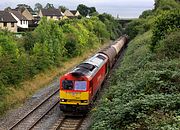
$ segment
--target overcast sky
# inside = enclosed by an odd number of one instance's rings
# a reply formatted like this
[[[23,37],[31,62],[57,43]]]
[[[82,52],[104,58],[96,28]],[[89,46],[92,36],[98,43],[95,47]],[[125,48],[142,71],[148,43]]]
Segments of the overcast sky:
[[[47,4],[45,3],[50,3],[57,7],[60,5],[66,6],[67,8],[72,9],[76,9],[79,4],[84,4],[91,7],[92,6],[96,7],[97,11],[101,13],[105,12],[108,13],[109,13],[115,16],[115,18],[118,14],[120,18],[134,18],[139,16],[144,10],[151,9],[153,8],[154,0],[0,0],[0,10],[2,10],[6,7],[10,6],[11,8],[15,8],[17,4],[25,4],[30,5],[33,9],[35,4],[36,3],[40,3],[44,6]]]

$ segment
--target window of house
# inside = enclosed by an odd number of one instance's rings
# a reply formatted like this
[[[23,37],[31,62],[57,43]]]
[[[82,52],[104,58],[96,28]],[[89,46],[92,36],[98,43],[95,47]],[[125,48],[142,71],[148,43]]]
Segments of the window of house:
[[[11,27],[14,27],[14,23],[11,23]]]
[[[7,27],[7,22],[4,22],[4,27]]]
[[[52,18],[53,18],[53,16],[49,16]]]
[[[21,19],[21,23],[22,25],[22,21]]]

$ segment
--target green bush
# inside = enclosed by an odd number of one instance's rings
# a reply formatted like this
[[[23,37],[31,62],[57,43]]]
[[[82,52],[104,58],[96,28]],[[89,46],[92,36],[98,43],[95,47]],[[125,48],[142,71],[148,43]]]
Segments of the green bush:
[[[168,10],[179,9],[180,8],[180,4],[175,0],[155,0],[155,9],[156,11],[163,10]]]
[[[180,79],[180,75],[179,44],[180,38],[179,28],[180,26],[179,21],[180,17],[179,8],[179,4],[173,0],[156,0],[155,7],[152,11],[145,11],[140,17],[140,19],[134,20],[127,25],[126,32],[129,34],[130,38],[135,38],[128,44],[128,48],[120,67],[111,77],[110,84],[100,102],[98,106],[93,111],[93,121],[90,129],[97,130],[105,130],[103,129],[114,130],[118,129],[127,130],[139,129],[162,130],[172,129],[175,130],[179,130],[180,126],[180,108],[179,110],[180,102],[180,85],[179,87]],[[150,49],[150,44],[153,51],[153,53]]]
[[[149,30],[149,25],[146,24],[147,21],[144,19],[136,19],[138,20],[133,20],[133,21],[127,24],[127,28],[126,28],[125,32],[130,38],[131,39],[132,39],[139,34],[143,34],[145,32]]]
[[[157,46],[155,50],[157,54],[157,58],[159,59],[172,58],[179,58],[180,54],[180,30],[178,31],[176,31],[168,34],[168,36],[167,34],[163,40],[159,41],[159,45]]]
[[[179,59],[175,57],[174,59],[169,60],[156,58],[158,54],[150,52],[149,45],[151,43],[151,39],[152,33],[149,31],[140,36],[137,37],[130,42],[127,51],[119,69],[111,77],[110,87],[106,91],[99,104],[93,112],[93,121],[91,129],[95,130],[108,129],[112,130],[125,129],[167,129],[165,128],[174,129],[178,129],[180,121],[179,120],[179,116],[180,94],[179,96],[180,89],[179,85],[180,79],[180,72]]]
[[[115,39],[121,35],[122,34],[121,29],[122,31],[122,27],[111,15],[104,13],[102,14],[101,14],[98,16],[101,21],[106,25],[107,29],[110,34],[110,39],[114,40]]]
[[[155,24],[153,30],[153,34],[151,46],[151,50],[155,50],[154,49],[156,45],[157,43],[158,45],[158,41],[164,39],[164,38],[166,35],[174,30],[179,30],[180,28],[180,10],[175,10],[171,11],[165,11],[160,15],[156,18]]]

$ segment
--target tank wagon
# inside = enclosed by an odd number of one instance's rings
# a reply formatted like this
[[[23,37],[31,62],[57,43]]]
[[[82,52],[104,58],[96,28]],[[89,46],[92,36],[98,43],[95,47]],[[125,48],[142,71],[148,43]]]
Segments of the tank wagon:
[[[71,71],[67,73],[60,78],[60,110],[64,112],[78,112],[82,113],[88,111],[92,103],[95,99],[101,87],[102,82],[103,82],[107,75],[109,71],[112,67],[123,48],[126,47],[127,41],[127,36],[121,36],[120,38],[116,40],[113,44],[106,48],[100,51],[85,61],[78,65]]]

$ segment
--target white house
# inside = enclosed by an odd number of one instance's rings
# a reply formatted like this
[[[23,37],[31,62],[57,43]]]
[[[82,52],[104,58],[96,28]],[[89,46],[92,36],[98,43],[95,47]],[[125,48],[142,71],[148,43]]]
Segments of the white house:
[[[19,12],[20,11],[11,10],[10,12],[12,16],[16,19],[18,28],[28,28],[28,19]]]

